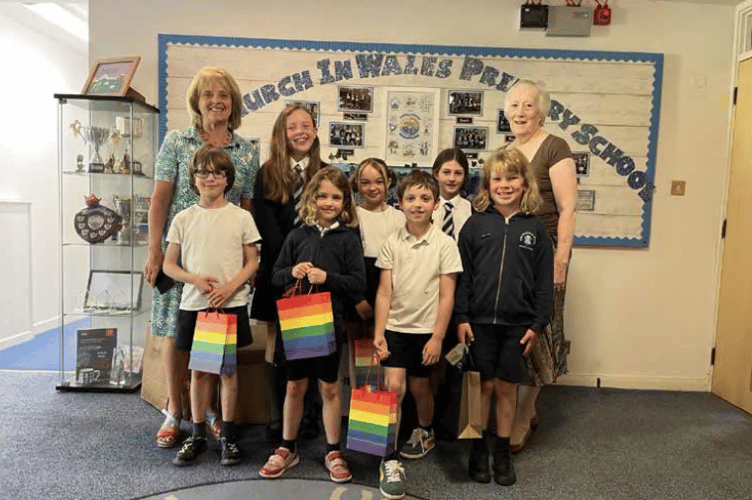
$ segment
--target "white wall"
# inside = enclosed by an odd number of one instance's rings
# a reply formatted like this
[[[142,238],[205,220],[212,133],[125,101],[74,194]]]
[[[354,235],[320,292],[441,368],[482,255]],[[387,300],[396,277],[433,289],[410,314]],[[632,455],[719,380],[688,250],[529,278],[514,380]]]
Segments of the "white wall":
[[[127,55],[143,56],[133,84],[152,104],[157,101],[157,33],[293,39],[623,51],[660,52],[666,54],[650,249],[578,248],[574,250],[566,309],[566,330],[572,341],[571,372],[563,383],[594,384],[598,377],[605,386],[705,390],[709,389],[710,355],[714,334],[718,248],[727,160],[728,121],[734,12],[732,6],[636,0],[615,1],[612,26],[594,27],[591,38],[546,38],[542,32],[520,32],[516,27],[520,2],[491,0],[453,1],[395,0],[365,0],[306,2],[289,0],[236,2],[231,0],[186,0],[177,7],[173,1],[127,2],[100,0],[90,5],[90,59]],[[681,198],[668,195],[671,179],[687,180],[687,195]],[[704,86],[693,85],[693,80],[705,82]]]
[[[50,24],[46,30],[30,28],[33,15],[18,4],[0,3],[0,52],[3,58],[3,76],[0,80],[0,94],[3,98],[3,117],[0,121],[0,199],[30,202],[32,226],[31,237],[32,290],[34,334],[57,325],[59,306],[59,220],[57,178],[57,111],[53,93],[79,93],[88,73],[88,59],[86,47],[82,41],[79,47],[49,37],[55,31]],[[7,303],[19,291],[0,286],[0,301]],[[19,333],[7,330],[8,323],[4,321],[0,329],[0,339]],[[12,232],[14,227],[1,227],[3,232]],[[3,261],[2,266],[13,265]]]

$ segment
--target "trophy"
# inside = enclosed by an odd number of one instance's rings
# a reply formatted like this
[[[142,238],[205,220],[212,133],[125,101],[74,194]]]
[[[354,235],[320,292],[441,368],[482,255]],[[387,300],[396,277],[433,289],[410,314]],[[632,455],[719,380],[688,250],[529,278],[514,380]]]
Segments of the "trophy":
[[[118,244],[125,245],[129,245],[131,242],[132,227],[131,229],[131,198],[120,198],[117,196],[113,196],[113,203],[117,213],[122,217],[122,228],[112,237]]]
[[[75,136],[81,135],[84,141],[88,145],[93,146],[94,150],[94,156],[89,164],[89,172],[103,172],[105,165],[99,153],[100,147],[109,139],[110,133],[110,129],[105,127],[83,126],[76,120],[71,126]]]

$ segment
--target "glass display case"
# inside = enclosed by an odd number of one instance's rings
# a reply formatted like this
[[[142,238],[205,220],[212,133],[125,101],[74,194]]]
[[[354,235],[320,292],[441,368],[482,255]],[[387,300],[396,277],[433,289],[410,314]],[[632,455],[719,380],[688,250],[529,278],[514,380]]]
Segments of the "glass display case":
[[[150,287],[144,282],[143,269],[148,249],[148,209],[153,186],[154,164],[157,150],[158,108],[127,97],[55,94],[58,104],[58,175],[61,237],[60,306],[61,310],[59,390],[71,390],[108,392],[135,391],[140,387],[145,334],[150,316],[151,302]]]

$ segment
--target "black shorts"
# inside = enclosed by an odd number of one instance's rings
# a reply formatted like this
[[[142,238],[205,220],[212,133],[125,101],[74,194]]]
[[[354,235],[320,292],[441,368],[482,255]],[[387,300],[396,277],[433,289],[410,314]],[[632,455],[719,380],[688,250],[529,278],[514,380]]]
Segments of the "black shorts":
[[[406,368],[408,376],[423,378],[429,377],[433,369],[433,365],[423,365],[423,349],[432,336],[430,333],[423,334],[403,333],[385,330],[385,337],[390,355],[387,359],[381,361],[381,365],[385,367]]]
[[[287,380],[292,381],[306,379],[314,377],[324,382],[329,383],[337,382],[339,375],[339,370],[341,354],[341,349],[339,345],[335,352],[327,356],[320,357],[289,360],[286,361],[285,368]]]
[[[200,311],[190,311],[180,309],[178,312],[176,329],[175,344],[175,349],[179,351],[191,351],[192,343],[196,325],[197,316]],[[248,305],[238,307],[226,308],[220,309],[223,313],[236,315],[237,323],[237,346],[238,348],[250,345],[253,341],[248,313]]]
[[[470,351],[476,369],[480,372],[481,380],[498,379],[513,383],[521,383],[527,378],[527,367],[523,356],[524,346],[520,342],[529,327],[523,326],[514,326],[471,323],[474,339],[470,346]]]

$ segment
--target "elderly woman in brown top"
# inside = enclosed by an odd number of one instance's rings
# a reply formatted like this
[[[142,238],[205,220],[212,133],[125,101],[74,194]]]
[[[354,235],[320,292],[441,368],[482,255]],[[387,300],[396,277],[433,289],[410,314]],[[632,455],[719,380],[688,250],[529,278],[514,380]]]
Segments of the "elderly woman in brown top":
[[[568,266],[572,248],[577,196],[577,181],[575,165],[568,144],[562,139],[547,132],[542,128],[550,107],[550,98],[547,92],[534,82],[527,80],[520,80],[507,92],[504,109],[515,139],[511,146],[521,151],[530,162],[536,175],[543,202],[537,213],[542,220],[555,245],[554,266],[554,311],[548,332],[553,348],[553,378],[566,372],[566,356],[568,348],[563,331],[563,307]],[[544,381],[530,363],[530,386],[520,391],[510,448],[513,452],[520,451],[539,424],[535,403]]]

